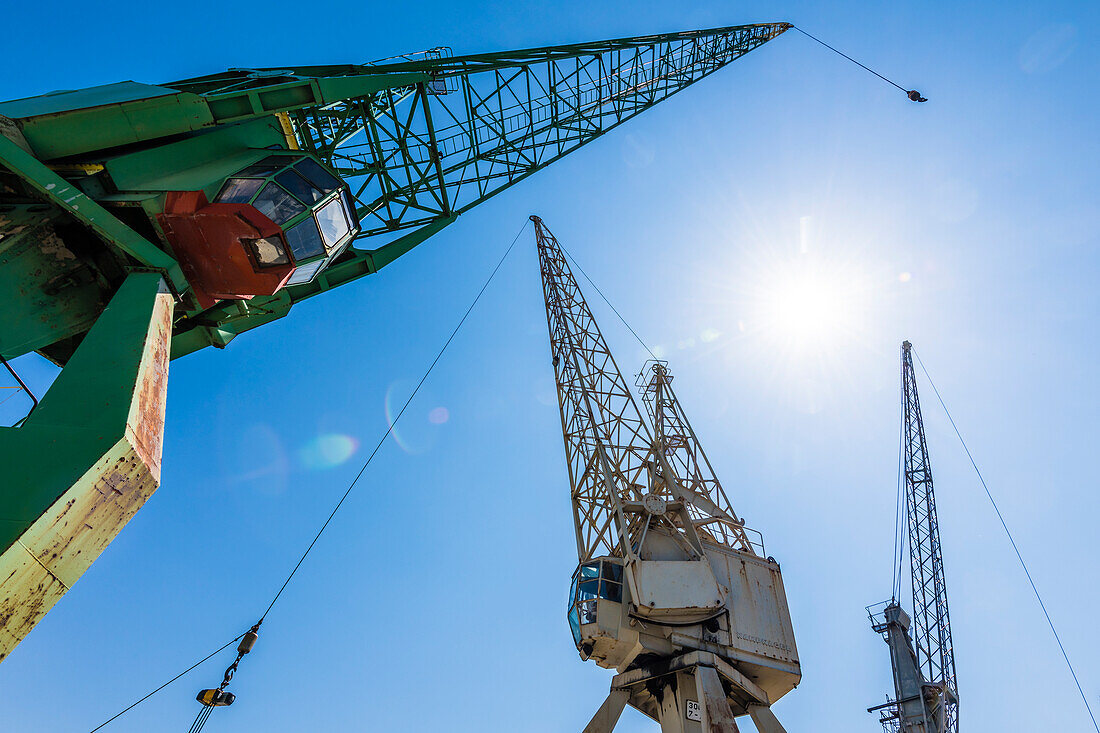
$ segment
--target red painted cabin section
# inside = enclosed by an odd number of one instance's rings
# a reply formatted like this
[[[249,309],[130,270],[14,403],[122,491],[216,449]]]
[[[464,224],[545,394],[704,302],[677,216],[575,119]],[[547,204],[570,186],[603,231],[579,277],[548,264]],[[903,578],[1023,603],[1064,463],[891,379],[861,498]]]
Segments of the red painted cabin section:
[[[258,295],[272,295],[284,286],[295,270],[294,262],[260,267],[245,240],[283,238],[282,229],[250,204],[236,203],[209,203],[202,191],[168,192],[164,212],[157,217],[201,306],[207,308],[224,299],[246,300]]]

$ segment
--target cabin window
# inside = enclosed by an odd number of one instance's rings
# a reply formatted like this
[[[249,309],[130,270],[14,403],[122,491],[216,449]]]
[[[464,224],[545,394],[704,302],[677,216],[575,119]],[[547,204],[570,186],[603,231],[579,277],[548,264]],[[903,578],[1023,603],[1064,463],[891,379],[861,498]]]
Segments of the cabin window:
[[[322,259],[303,265],[299,265],[287,283],[289,285],[303,284],[311,281],[326,261]]]
[[[328,172],[319,164],[310,158],[304,158],[295,164],[295,169],[309,180],[326,194],[341,186],[341,182]]]
[[[252,204],[277,225],[282,225],[299,214],[305,211],[305,206],[293,198],[281,187],[274,183],[268,183]]]
[[[296,261],[300,261],[323,254],[325,250],[317,224],[313,217],[309,217],[287,231],[287,236],[291,250]]]
[[[261,179],[239,178],[230,178],[224,185],[215,198],[215,202],[232,203],[247,203],[265,182]]]
[[[600,560],[582,564],[574,575],[570,591],[570,603],[568,615],[569,624],[576,643],[581,641],[580,625],[597,622],[598,599],[622,603],[622,565],[608,560]]]
[[[332,249],[351,230],[341,202],[338,198],[334,198],[316,210],[316,216],[327,247]]]
[[[289,260],[281,237],[277,236],[267,238],[245,239],[259,267],[265,267],[288,264]]]
[[[293,169],[289,169],[278,174],[274,179],[298,199],[307,204],[312,204],[321,200],[326,193],[302,176]]]

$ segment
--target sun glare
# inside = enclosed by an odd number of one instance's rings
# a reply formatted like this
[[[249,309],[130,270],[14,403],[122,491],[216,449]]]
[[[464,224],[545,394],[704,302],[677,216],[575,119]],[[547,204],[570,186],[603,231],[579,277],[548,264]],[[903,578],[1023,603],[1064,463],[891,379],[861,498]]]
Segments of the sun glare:
[[[791,345],[819,347],[839,338],[846,332],[851,330],[855,316],[850,292],[844,287],[852,284],[836,281],[826,273],[799,268],[789,273],[776,273],[778,277],[763,294],[760,314],[763,327],[772,332],[773,336]]]

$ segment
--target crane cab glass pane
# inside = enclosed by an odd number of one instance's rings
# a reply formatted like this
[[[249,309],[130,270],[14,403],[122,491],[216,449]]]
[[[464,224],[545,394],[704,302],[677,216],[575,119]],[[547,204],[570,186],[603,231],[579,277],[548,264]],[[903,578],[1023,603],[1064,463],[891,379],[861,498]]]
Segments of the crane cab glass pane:
[[[268,183],[252,204],[277,225],[282,225],[299,214],[305,211],[305,207],[279,186],[273,183]]]
[[[607,561],[600,561],[585,564],[580,567],[574,578],[570,593],[570,605],[574,606],[599,598],[622,603],[622,584],[623,566],[616,563]]]
[[[259,267],[289,264],[289,259],[280,236],[273,236],[269,238],[244,239],[250,248]]]
[[[600,582],[599,597],[619,603],[622,603],[622,584],[623,566],[613,562],[607,561],[602,561],[600,565]]]
[[[341,197],[343,201],[349,222],[351,222],[353,227],[358,227],[358,218],[355,207],[347,188],[341,188]]]
[[[289,245],[296,261],[300,261],[323,254],[325,250],[317,224],[313,217],[309,217],[290,229],[286,233]]]
[[[315,161],[310,158],[304,158],[295,164],[295,169],[309,180],[326,194],[341,186],[342,183]]]
[[[224,184],[214,200],[218,202],[229,203],[247,203],[265,182],[261,179],[239,178],[231,178]]]
[[[332,248],[351,230],[342,204],[339,198],[334,198],[317,210],[316,216],[327,247]]]
[[[317,273],[325,263],[325,260],[317,260],[317,261],[303,265],[298,266],[294,273],[287,282],[288,285],[294,285],[309,282]]]
[[[240,175],[268,176],[273,172],[290,164],[293,158],[277,155],[270,155],[251,165],[242,170]]]
[[[280,185],[301,201],[307,204],[312,204],[321,200],[325,195],[323,191],[298,173],[293,169],[289,169],[278,174],[275,179]]]

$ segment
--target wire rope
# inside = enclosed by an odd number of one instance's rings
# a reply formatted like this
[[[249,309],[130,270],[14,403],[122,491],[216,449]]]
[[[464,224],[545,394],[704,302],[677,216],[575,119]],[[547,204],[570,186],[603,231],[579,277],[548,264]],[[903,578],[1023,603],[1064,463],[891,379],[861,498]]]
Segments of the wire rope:
[[[987,484],[945,403],[918,354],[917,360],[934,392],[965,452],[1006,534],[1051,630],[1095,729],[1100,733],[1100,729],[1080,682],[1046,606],[1008,526]]]
[[[862,63],[802,29],[796,26],[791,27],[807,37],[869,72],[905,93],[909,99],[915,102],[921,102],[928,101],[915,90],[907,90],[900,85],[871,68]]]
[[[651,348],[644,342],[635,330],[626,320],[595,283],[588,275],[583,268],[571,253],[558,241],[558,245],[573,264],[581,273],[585,279],[596,291],[605,304],[610,308],[643,348],[647,351],[654,360],[659,360]]]
[[[389,422],[388,427],[320,528],[274,596],[255,627],[264,621],[302,565],[308,555],[334,518],[376,455],[390,436],[403,415],[458,333],[514,248],[529,222],[525,221],[440,349],[393,420]],[[239,635],[215,651],[203,658],[99,725],[89,733],[94,733],[154,695],[244,637],[246,632]],[[205,724],[204,712],[209,717],[209,710],[200,711],[201,724],[197,718],[194,725]]]

